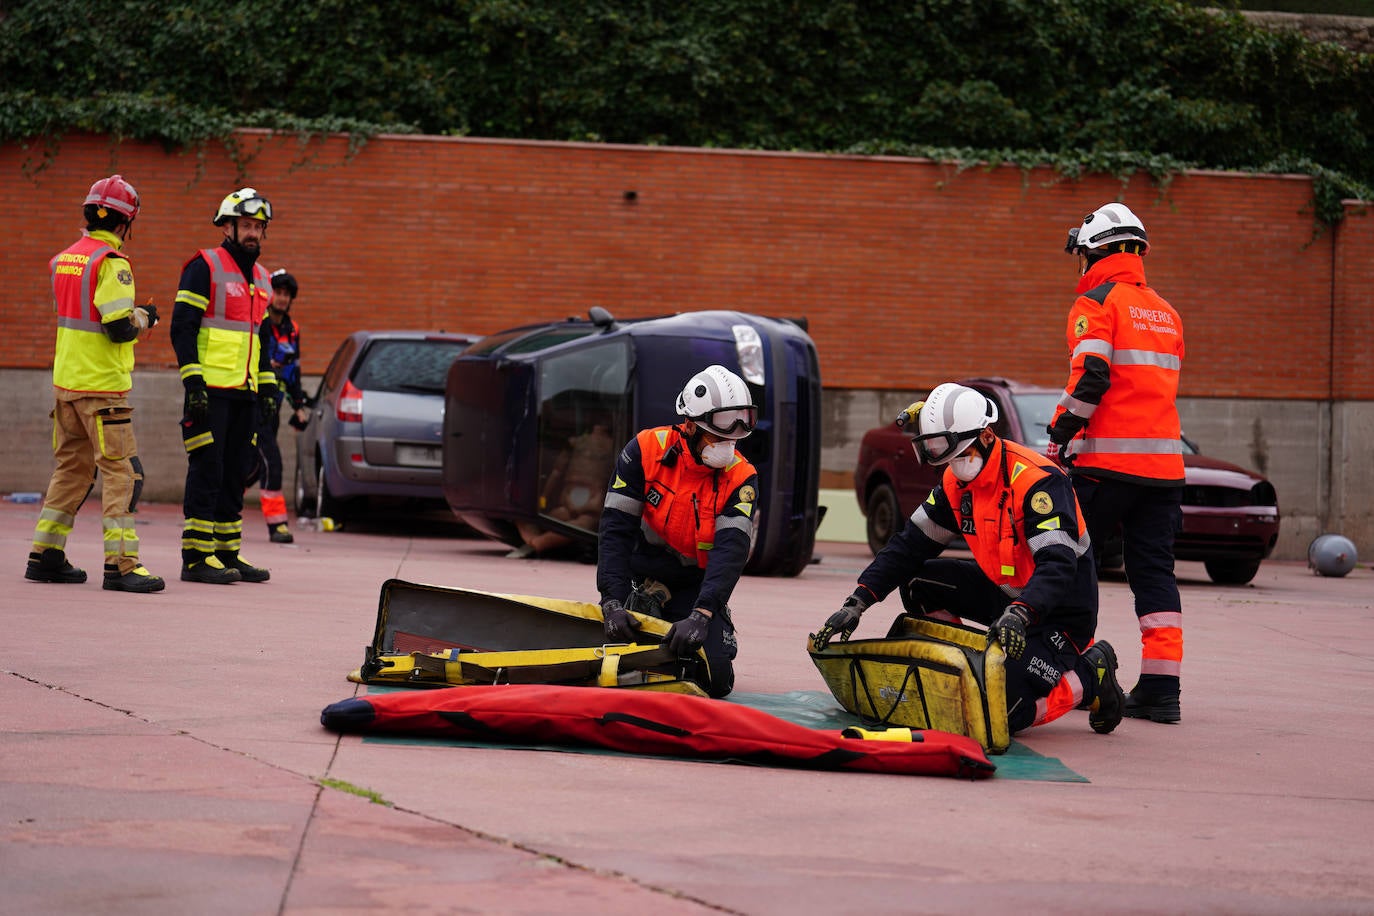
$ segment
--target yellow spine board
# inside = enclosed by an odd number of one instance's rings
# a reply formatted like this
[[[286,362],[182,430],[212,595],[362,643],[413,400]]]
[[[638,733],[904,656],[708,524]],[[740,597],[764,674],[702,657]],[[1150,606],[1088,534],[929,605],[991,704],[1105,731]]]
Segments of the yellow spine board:
[[[560,683],[609,687],[637,687],[652,684],[662,689],[670,689],[667,685],[680,682],[670,675],[645,669],[670,662],[672,657],[663,646],[629,644],[597,647],[486,652],[411,653],[406,655],[383,655],[374,657],[365,677],[361,668],[349,674],[349,680],[356,682],[413,686],[456,686],[509,683]]]
[[[819,652],[810,651],[813,662],[841,707],[871,723],[950,732],[975,739],[990,753],[1003,753],[1010,744],[1006,713],[1005,655],[996,643],[988,645],[986,632],[960,626],[906,617],[900,618],[888,638],[834,643]]]

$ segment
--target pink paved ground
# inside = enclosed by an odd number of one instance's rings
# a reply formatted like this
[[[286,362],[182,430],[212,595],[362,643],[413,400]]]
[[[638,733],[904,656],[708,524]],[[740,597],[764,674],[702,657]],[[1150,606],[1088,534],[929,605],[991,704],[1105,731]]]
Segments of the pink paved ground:
[[[1183,723],[1175,727],[1128,720],[1110,737],[1092,734],[1081,711],[1019,739],[1088,779],[1085,783],[829,774],[620,756],[373,742],[330,734],[317,724],[322,707],[356,693],[346,680],[371,636],[380,584],[385,578],[593,600],[594,568],[579,563],[504,559],[504,547],[429,526],[416,535],[397,525],[331,533],[299,531],[295,546],[269,545],[252,516],[245,556],[272,569],[272,582],[218,587],[176,582],[180,507],[148,506],[138,517],[146,565],[170,580],[163,594],[136,597],[100,590],[98,518],[89,506],[79,521],[70,552],[94,577],[82,587],[33,584],[21,578],[36,506],[0,503],[0,541],[8,558],[0,655],[0,913],[568,913],[729,913],[1108,912],[1365,913],[1374,911],[1374,642],[1374,573],[1365,565],[1343,579],[1314,578],[1302,565],[1268,563],[1250,588],[1212,587],[1198,564],[1180,564],[1187,626]],[[754,693],[824,690],[803,641],[845,597],[868,555],[859,545],[825,543],[819,561],[796,579],[745,578],[733,599],[741,638],[737,690]],[[1137,672],[1138,640],[1125,582],[1106,581],[1100,635],[1119,647],[1127,687]],[[896,610],[880,604],[858,634],[879,636]],[[327,778],[377,793],[389,806],[320,785]]]

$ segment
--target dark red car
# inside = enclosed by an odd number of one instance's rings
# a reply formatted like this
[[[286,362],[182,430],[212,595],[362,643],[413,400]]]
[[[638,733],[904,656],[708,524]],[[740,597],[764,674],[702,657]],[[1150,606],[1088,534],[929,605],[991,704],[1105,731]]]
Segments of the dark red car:
[[[1182,530],[1175,541],[1176,559],[1202,562],[1214,583],[1243,584],[1254,578],[1262,561],[1272,553],[1278,537],[1280,517],[1275,488],[1258,473],[1201,454],[1184,438],[1185,481]],[[919,464],[911,447],[910,434],[893,423],[867,431],[861,442],[855,474],[855,493],[865,517],[869,547],[876,553],[901,527],[938,482],[941,469]],[[1022,384],[1002,378],[972,378],[958,382],[981,391],[998,405],[1000,417],[993,430],[1000,436],[1044,450],[1050,445],[1045,429],[1062,392],[1058,389]],[[1121,565],[1121,545],[1118,539],[1099,548],[1101,564],[1110,569]]]

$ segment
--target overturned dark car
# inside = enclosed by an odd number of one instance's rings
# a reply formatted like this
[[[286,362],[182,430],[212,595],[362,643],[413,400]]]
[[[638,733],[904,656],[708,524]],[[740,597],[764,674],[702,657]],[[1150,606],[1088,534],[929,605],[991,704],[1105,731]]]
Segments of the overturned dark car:
[[[678,393],[691,376],[710,364],[721,364],[745,378],[760,412],[757,427],[739,449],[758,469],[760,518],[756,543],[746,573],[795,576],[811,562],[818,523],[821,384],[816,350],[802,320],[779,319],[732,311],[704,311],[617,322],[604,308],[592,308],[587,317],[514,328],[484,337],[462,353],[448,370],[443,436],[443,491],[448,505],[462,521],[489,537],[517,547],[530,527],[558,533],[587,553],[594,553],[601,504],[619,448],[640,429],[679,422],[674,409]]]

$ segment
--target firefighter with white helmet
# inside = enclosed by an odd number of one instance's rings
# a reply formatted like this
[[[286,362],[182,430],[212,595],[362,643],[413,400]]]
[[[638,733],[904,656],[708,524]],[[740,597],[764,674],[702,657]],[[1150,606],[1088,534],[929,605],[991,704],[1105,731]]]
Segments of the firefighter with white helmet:
[[[1146,282],[1142,260],[1151,248],[1142,221],[1124,204],[1112,202],[1093,210],[1069,235],[1065,250],[1079,258],[1081,276],[1067,322],[1067,344],[1070,354],[1069,378],[1047,432],[1072,475],[1074,487],[1094,543],[1105,543],[1119,528],[1123,541],[1123,559],[1141,635],[1141,674],[1127,698],[1125,715],[1166,723],[1180,722],[1180,681],[1183,646],[1181,601],[1174,570],[1174,537],[1181,524],[1181,502],[1185,479],[1177,396],[1185,346],[1180,314]]]
[[[899,588],[906,614],[946,620],[971,620],[989,626],[988,639],[998,641],[1006,654],[1006,696],[1011,732],[1050,722],[1075,708],[1088,708],[1091,729],[1103,734],[1113,731],[1123,715],[1124,695],[1115,677],[1116,654],[1106,641],[1093,642],[1098,612],[1097,578],[1090,544],[1068,477],[1054,462],[1030,448],[1001,438],[993,430],[1000,417],[994,403],[975,389],[947,382],[902,412],[896,422],[913,433],[912,445],[920,462],[945,469],[941,482],[861,574],[856,588],[811,640],[817,652],[834,638],[849,639],[868,608]],[[965,546],[973,553],[973,560],[939,556],[949,546]]]
[[[224,232],[220,247],[201,249],[184,264],[171,323],[171,336],[184,388],[182,438],[189,459],[183,502],[182,581],[216,584],[268,581],[270,572],[247,562],[240,556],[244,479],[251,462],[255,430],[260,417],[267,421],[277,410],[275,373],[259,339],[259,324],[274,295],[269,273],[258,261],[273,211],[270,202],[254,188],[246,187],[223,197],[211,221]]]
[[[752,550],[758,524],[756,468],[735,449],[757,426],[758,411],[746,382],[724,366],[711,365],[688,380],[675,402],[681,423],[641,431],[620,451],[600,518],[597,581],[608,640],[633,643],[639,624],[628,611],[651,614],[673,623],[665,643],[682,657],[703,648],[710,667],[710,683],[702,685],[711,696],[722,697],[732,691],[737,643],[728,602]]]
[[[103,589],[147,594],[163,590],[165,583],[139,563],[139,541],[134,519],[144,477],[132,425],[133,408],[129,404],[135,344],[159,321],[155,306],[136,306],[133,270],[124,248],[140,210],[140,199],[133,186],[117,173],[93,183],[82,205],[87,228],[79,240],[53,258],[50,265],[58,326],[52,376],[56,403],[52,416],[55,466],[37,523],[25,577],[38,582],[76,584],[86,582],[86,573],[66,559],[66,544],[78,511],[91,489],[98,471],[102,479],[102,520],[105,544]]]

